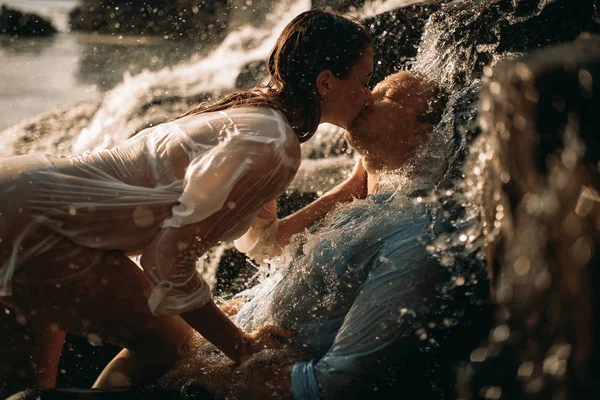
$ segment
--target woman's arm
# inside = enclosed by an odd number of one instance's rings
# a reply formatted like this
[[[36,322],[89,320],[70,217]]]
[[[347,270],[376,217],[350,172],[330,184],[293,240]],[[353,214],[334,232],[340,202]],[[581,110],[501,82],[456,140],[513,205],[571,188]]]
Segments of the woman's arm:
[[[180,204],[175,207],[173,221],[165,225],[145,249],[140,262],[153,287],[148,303],[153,314],[179,314],[198,332],[204,336],[234,361],[239,362],[244,356],[264,348],[277,346],[277,342],[269,338],[269,334],[283,335],[282,330],[274,327],[267,328],[255,335],[246,334],[234,325],[212,302],[210,289],[196,269],[195,265],[198,258],[212,247],[241,221],[256,213],[270,200],[282,193],[293,177],[295,165],[282,163],[279,157],[267,147],[245,141],[238,144],[235,142],[229,146],[214,150],[208,159],[196,163],[188,168],[184,193],[180,198]]]
[[[268,326],[256,334],[247,334],[237,327],[212,301],[209,288],[195,268],[196,259],[210,249],[230,226],[222,217],[226,213],[220,212],[201,222],[179,228],[165,228],[154,238],[141,257],[140,264],[153,284],[154,290],[149,299],[149,304],[154,313],[158,307],[168,308],[168,312],[178,312],[190,326],[212,343],[233,361],[240,362],[243,357],[265,348],[279,347],[279,344],[269,335],[287,336],[286,331],[274,326]],[[231,213],[234,219],[236,213]]]

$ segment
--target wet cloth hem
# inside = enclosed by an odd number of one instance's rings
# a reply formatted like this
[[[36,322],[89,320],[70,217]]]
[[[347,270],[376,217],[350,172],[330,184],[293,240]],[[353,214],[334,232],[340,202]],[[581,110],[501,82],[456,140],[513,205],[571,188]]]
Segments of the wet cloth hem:
[[[307,362],[296,362],[292,368],[291,379],[292,393],[295,400],[319,400],[320,396],[318,388],[318,384],[316,379],[314,365],[314,361]]]

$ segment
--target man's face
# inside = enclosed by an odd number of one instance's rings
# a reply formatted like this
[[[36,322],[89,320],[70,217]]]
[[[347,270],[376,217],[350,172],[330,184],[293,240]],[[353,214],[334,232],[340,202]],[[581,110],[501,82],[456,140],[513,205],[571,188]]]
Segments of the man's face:
[[[424,92],[422,80],[409,73],[402,72],[390,76],[378,84],[373,91],[374,106],[362,112],[346,133],[346,139],[350,145],[362,154],[366,152],[373,153],[380,153],[384,150],[401,150],[418,146],[433,129],[433,125],[419,119],[427,112],[429,98]]]

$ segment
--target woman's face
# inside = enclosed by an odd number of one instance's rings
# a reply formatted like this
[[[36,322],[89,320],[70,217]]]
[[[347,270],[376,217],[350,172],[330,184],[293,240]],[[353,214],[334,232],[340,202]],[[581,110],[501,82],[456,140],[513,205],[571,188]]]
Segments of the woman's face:
[[[326,101],[322,102],[322,120],[339,126],[343,128],[348,129],[361,112],[372,105],[371,92],[368,87],[369,82],[373,73],[373,64],[374,58],[373,47],[369,44],[365,49],[357,64],[351,69],[349,74],[344,78],[331,77],[330,85],[325,97]]]

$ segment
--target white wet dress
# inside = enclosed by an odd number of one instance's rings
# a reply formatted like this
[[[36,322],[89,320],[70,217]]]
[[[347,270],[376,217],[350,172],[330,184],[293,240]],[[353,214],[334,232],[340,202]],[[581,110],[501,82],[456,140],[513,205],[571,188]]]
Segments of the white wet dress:
[[[125,142],[111,149],[69,157],[40,155],[0,158],[0,296],[11,296],[14,272],[29,260],[42,254],[67,239],[77,245],[71,246],[74,258],[78,248],[98,249],[98,254],[106,250],[141,251],[162,228],[177,228],[202,221],[220,211],[223,216],[219,221],[219,240],[233,240],[245,232],[258,212],[264,205],[284,192],[298,170],[300,159],[299,141],[284,116],[273,109],[262,107],[245,107],[188,116],[144,130]],[[210,289],[194,268],[184,271],[145,271],[153,287],[149,302],[153,314],[174,314],[200,308],[210,300]],[[244,182],[245,194],[233,200],[230,195],[239,182]],[[94,265],[86,265],[61,281],[85,274]]]

